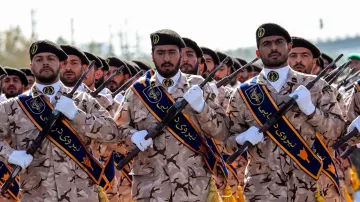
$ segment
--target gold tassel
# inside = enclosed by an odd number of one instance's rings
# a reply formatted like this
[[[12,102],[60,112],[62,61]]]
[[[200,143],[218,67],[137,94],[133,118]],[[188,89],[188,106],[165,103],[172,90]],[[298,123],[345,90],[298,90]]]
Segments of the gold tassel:
[[[215,180],[213,176],[211,176],[210,181],[210,188],[207,200],[207,202],[223,202],[218,192],[216,185]]]
[[[344,191],[345,199],[346,202],[352,202],[352,199],[347,190],[347,187],[345,186],[343,186]]]
[[[315,194],[315,198],[317,202],[325,202],[325,200],[321,195],[320,189],[317,181],[317,188],[318,190]]]
[[[222,196],[223,202],[237,202],[235,198],[232,194],[232,192],[231,187],[227,184],[224,191],[224,195]]]
[[[237,192],[238,190],[238,195],[239,199],[238,202],[245,202],[245,198],[243,194],[243,190],[241,186],[239,185],[238,184],[238,188]]]
[[[356,169],[353,164],[351,168],[350,167],[350,172],[352,187],[354,191],[356,191],[360,188],[360,184]]]
[[[109,201],[103,188],[104,187],[98,186],[97,185],[97,190],[98,194],[99,202],[109,202]]]

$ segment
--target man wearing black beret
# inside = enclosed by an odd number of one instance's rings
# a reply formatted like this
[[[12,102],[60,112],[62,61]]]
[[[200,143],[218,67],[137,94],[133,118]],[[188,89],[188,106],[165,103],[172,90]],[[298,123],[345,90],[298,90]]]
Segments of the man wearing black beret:
[[[324,68],[328,66],[332,61],[333,63],[333,58],[329,56],[329,55],[322,52],[321,54],[321,58],[323,59],[324,64]],[[336,64],[335,63],[333,67],[328,69],[327,73],[328,73],[337,68]]]
[[[25,202],[36,201],[59,201],[62,196],[69,201],[87,201],[92,202],[99,201],[99,195],[97,190],[104,168],[98,164],[98,159],[93,158],[90,143],[92,139],[109,142],[114,141],[118,135],[118,130],[110,115],[96,100],[86,93],[77,91],[72,99],[64,96],[72,90],[61,84],[59,72],[68,56],[58,45],[50,41],[35,41],[30,47],[29,52],[31,61],[30,68],[34,74],[36,81],[32,88],[19,96],[0,103],[0,139],[6,139],[10,144],[0,140],[1,152],[0,156],[10,164],[21,167],[25,172],[20,172],[21,196],[21,201]],[[27,154],[26,150],[34,143],[30,139],[35,139],[40,135],[40,131],[45,127],[52,111],[61,113],[58,121],[41,144],[40,148],[33,155]]]
[[[139,201],[207,201],[209,190],[210,173],[215,171],[208,163],[208,159],[213,159],[213,154],[203,152],[209,149],[206,144],[195,150],[194,145],[200,143],[207,136],[214,138],[221,141],[227,132],[224,110],[209,94],[213,92],[207,83],[202,90],[198,85],[204,80],[201,76],[184,74],[180,71],[181,49],[185,48],[185,44],[180,35],[171,30],[166,29],[155,32],[150,35],[152,50],[152,58],[157,70],[150,72],[133,84],[131,88],[126,91],[124,100],[115,117],[116,121],[123,136],[122,144],[124,149],[130,151],[136,147],[142,151],[133,161],[133,166],[132,200]],[[178,119],[174,119],[174,124],[163,130],[161,135],[155,139],[150,138],[146,140],[145,137],[150,129],[160,120],[174,101],[180,99],[185,99],[189,105],[180,113],[182,117],[188,117],[180,124]],[[178,187],[185,184],[191,185],[190,189],[178,189]],[[197,128],[197,132],[187,133],[192,128]],[[179,131],[180,127],[187,128],[183,129]]]
[[[104,78],[107,73],[108,70],[109,72],[109,66],[105,59],[99,56],[98,57],[102,64],[102,68],[98,68],[95,73],[95,87],[97,88],[104,82]],[[107,88],[103,88],[105,89],[100,92],[103,94],[107,94],[112,92]]]
[[[201,47],[207,68],[207,70],[203,72],[203,74],[206,78],[212,70],[220,64],[220,60],[216,52],[209,48],[205,47]]]
[[[85,56],[87,57],[89,61],[95,61],[94,69],[93,67],[86,76],[83,82],[85,84],[90,88],[90,90],[94,91],[96,89],[95,86],[95,71],[96,73],[97,69],[101,69],[103,65],[100,59],[96,56],[91,53],[87,52],[84,52]]]
[[[251,78],[250,74],[253,70],[252,66],[249,66],[245,69],[241,70],[239,74],[238,73],[237,78],[240,83],[244,83],[246,81]],[[239,58],[236,58],[236,59],[242,67],[243,66],[247,64],[247,61],[243,59]]]
[[[25,86],[28,86],[28,81],[25,74],[21,70],[13,68],[7,67],[5,69],[6,73],[7,71],[8,76],[3,79],[2,82],[2,90],[5,95],[7,99],[18,96],[19,95],[24,92],[25,92]]]
[[[145,72],[151,69],[151,68],[150,64],[147,63],[143,61],[133,60],[132,62],[136,63],[140,68],[142,70]]]
[[[205,61],[203,57],[203,53],[199,46],[198,46],[196,42],[188,38],[183,37],[184,43],[185,41],[186,46],[187,47],[183,48],[184,54],[184,55],[181,60],[180,66],[180,70],[185,73],[195,75],[202,75],[199,73],[204,71],[200,69],[203,68],[203,64]]]
[[[288,62],[290,67],[296,71],[303,72],[301,73],[311,74],[311,71],[317,60],[320,56],[320,50],[313,44],[309,41],[305,39],[298,37],[292,37],[292,48],[289,54]]]
[[[105,80],[110,77],[110,75],[114,73],[116,70],[122,66],[124,66],[124,68],[121,72],[121,73],[115,76],[112,80],[107,86],[108,89],[112,92],[113,92],[119,88],[120,87],[132,76],[130,71],[125,62],[118,58],[113,56],[114,57],[108,57],[106,60],[109,66],[109,71],[107,71],[107,73],[104,78]]]
[[[263,62],[264,68],[259,75],[242,84],[233,94],[227,110],[230,121],[230,135],[225,144],[229,151],[237,149],[239,145],[243,145],[247,142],[254,146],[248,148],[247,152],[251,157],[246,169],[244,196],[246,201],[318,201],[323,194],[322,186],[328,186],[321,183],[320,176],[327,172],[336,175],[336,171],[332,156],[328,155],[326,145],[330,145],[340,136],[345,126],[342,114],[334,93],[326,82],[320,79],[315,84],[313,88],[308,89],[304,86],[315,78],[314,76],[298,72],[291,69],[288,64],[288,56],[292,47],[291,38],[288,32],[281,26],[273,23],[265,23],[256,29],[257,55]],[[259,129],[276,112],[281,105],[286,103],[291,97],[295,98],[296,104],[273,125],[266,132],[266,137]],[[331,160],[326,162],[321,160],[325,158]],[[322,138],[326,139],[326,142],[322,142]],[[327,201],[331,198],[327,198],[323,201]],[[338,197],[335,201],[340,201]]]
[[[33,85],[35,81],[35,79],[34,75],[29,68],[21,68],[20,70],[25,73],[26,76],[28,81],[28,85],[26,86],[25,87],[25,91],[31,88]]]

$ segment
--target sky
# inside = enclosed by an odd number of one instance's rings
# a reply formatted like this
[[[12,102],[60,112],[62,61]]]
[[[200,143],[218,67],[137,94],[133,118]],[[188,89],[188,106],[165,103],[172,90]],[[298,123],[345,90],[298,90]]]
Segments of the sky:
[[[150,52],[151,48],[149,34],[157,30],[167,28],[178,32],[181,36],[193,39],[201,46],[205,46],[217,50],[230,50],[242,47],[256,46],[255,33],[258,26],[263,23],[270,22],[278,23],[288,30],[291,35],[306,38],[313,41],[339,38],[360,34],[360,28],[358,24],[360,1],[356,0],[331,1],[327,0],[303,0],[299,1],[283,0],[222,0],[218,1],[206,0],[182,0],[178,1],[166,0],[63,0],[54,1],[47,0],[13,0],[9,1],[1,1],[0,24],[0,31],[7,29],[12,26],[19,26],[27,37],[31,37],[31,8],[35,11],[36,24],[35,29],[39,39],[47,39],[55,41],[60,35],[69,42],[71,38],[70,18],[74,20],[74,39],[76,44],[82,44],[92,41],[109,43],[112,34],[112,43],[117,51],[119,44],[119,34],[120,30],[126,33],[130,45],[135,46],[136,32],[139,36],[141,51]],[[323,21],[324,27],[320,30],[320,17]]]

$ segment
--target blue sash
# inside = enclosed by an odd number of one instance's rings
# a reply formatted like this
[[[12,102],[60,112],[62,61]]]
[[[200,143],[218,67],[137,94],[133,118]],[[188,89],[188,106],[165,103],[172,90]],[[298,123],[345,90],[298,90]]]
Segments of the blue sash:
[[[105,169],[103,165],[95,159],[91,153],[87,149],[83,142],[76,132],[63,117],[60,121],[59,119],[54,125],[47,138],[65,153],[81,167],[89,176],[97,184],[99,184],[104,176]],[[46,123],[47,117],[52,113],[53,107],[47,99],[43,99],[41,95],[34,98],[31,95],[21,94],[16,99],[19,104],[28,117],[37,128],[42,132],[43,127]]]
[[[215,169],[219,162],[222,162],[221,158],[215,154],[215,153],[208,144],[206,139],[200,135],[200,131],[196,127],[188,116],[182,113],[180,113],[176,118],[172,120],[166,128],[177,140],[181,142],[190,149],[196,153],[202,156],[205,163],[210,171],[214,173]],[[150,79],[153,72],[149,71],[144,76],[136,81],[131,88],[144,105],[158,121],[162,121],[162,120],[167,114],[167,110],[173,105],[174,101],[167,91],[162,88],[164,87],[155,87],[150,85]],[[224,165],[223,168],[227,168]]]
[[[275,125],[269,128],[265,133],[305,172],[313,178],[317,180],[321,174],[322,166],[322,162],[314,153],[299,133],[295,129],[285,116],[282,116]],[[258,76],[253,78],[250,82],[241,84],[238,90],[247,107],[252,114],[257,123],[261,126],[266,122],[269,117],[278,111],[278,107],[273,100],[265,86],[256,83]]]
[[[357,80],[355,83],[356,88],[359,93],[360,91],[360,80]]]
[[[0,161],[0,185],[4,185],[3,184],[8,178],[11,174],[12,172],[9,166],[4,163]],[[19,183],[19,177],[18,175],[12,184],[7,191],[14,199],[18,201],[19,199],[20,194]]]
[[[110,190],[112,186],[112,184],[115,178],[115,170],[114,159],[114,155],[112,154],[110,158],[105,162],[104,167],[105,165],[104,171],[104,175],[100,183],[100,185],[105,191],[106,192]]]
[[[131,164],[129,163],[128,165],[124,166],[124,167],[121,171],[123,174],[127,179],[131,184],[132,182],[132,176],[130,175],[129,174],[131,170],[130,166]],[[125,157],[125,155],[124,155],[119,152],[113,151],[114,161],[116,167]]]
[[[314,142],[312,146],[312,148],[315,154],[322,159],[323,165],[322,172],[332,180],[338,191],[340,193],[339,185],[339,181],[335,163],[333,160],[329,151],[325,144],[323,142],[321,138],[318,133],[316,133],[316,137]]]

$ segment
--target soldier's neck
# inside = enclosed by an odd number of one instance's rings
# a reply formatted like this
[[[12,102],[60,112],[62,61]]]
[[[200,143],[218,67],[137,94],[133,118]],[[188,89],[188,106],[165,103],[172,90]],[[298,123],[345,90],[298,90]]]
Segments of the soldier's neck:
[[[276,67],[268,67],[264,65],[264,68],[269,69],[280,69],[289,65],[288,64],[286,61],[285,63]]]

